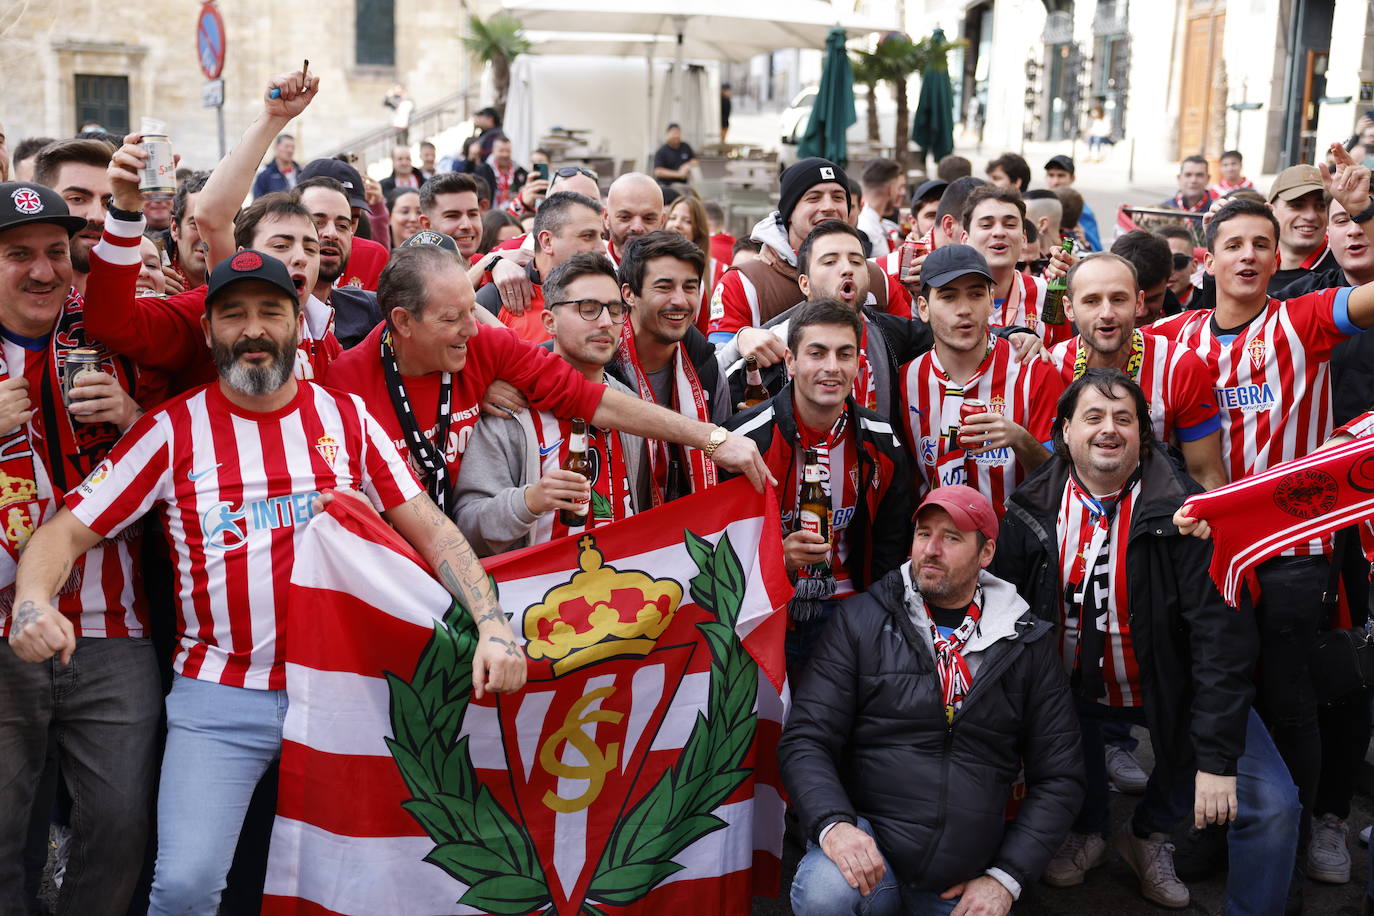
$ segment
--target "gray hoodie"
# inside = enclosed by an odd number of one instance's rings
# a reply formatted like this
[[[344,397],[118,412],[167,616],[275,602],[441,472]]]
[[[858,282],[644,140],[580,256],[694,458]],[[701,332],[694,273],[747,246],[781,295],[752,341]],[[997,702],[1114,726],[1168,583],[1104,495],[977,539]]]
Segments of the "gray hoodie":
[[[1020,596],[1014,586],[982,570],[977,579],[982,591],[982,616],[962,654],[969,666],[971,676],[975,683],[983,653],[998,641],[1017,636],[1016,622],[1029,611],[1029,606]],[[931,621],[922,596],[915,587],[911,577],[911,561],[907,561],[900,568],[906,595],[907,612],[917,632],[923,637],[933,659],[934,650],[930,627]]]
[[[479,556],[489,556],[532,544],[538,516],[530,513],[524,499],[525,487],[541,478],[540,458],[532,411],[526,410],[514,417],[483,417],[475,427],[464,455],[456,485],[454,521]],[[619,432],[631,487],[631,506],[636,513],[650,506],[651,479],[643,438]],[[607,386],[635,397],[637,394],[608,374],[604,378]]]

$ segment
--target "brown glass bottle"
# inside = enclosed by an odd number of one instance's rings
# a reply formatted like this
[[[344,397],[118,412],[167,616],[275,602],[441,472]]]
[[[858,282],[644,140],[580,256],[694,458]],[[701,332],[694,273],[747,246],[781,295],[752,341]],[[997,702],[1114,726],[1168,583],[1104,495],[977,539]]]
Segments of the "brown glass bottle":
[[[587,453],[587,424],[584,418],[572,418],[568,455],[562,465],[562,469],[579,474],[590,480],[591,468]],[[590,497],[577,500],[580,511],[573,511],[566,509],[559,509],[559,522],[569,528],[585,526],[590,506]]]
[[[810,531],[821,536],[828,544],[831,540],[830,506],[821,483],[821,468],[816,450],[810,448],[805,452],[803,470],[803,484],[800,492],[798,506],[798,530]],[[827,555],[827,560],[808,566],[808,575],[815,577],[830,575],[830,563]]]
[[[770,394],[762,382],[761,373],[755,357],[750,356],[746,358],[746,383],[740,408],[744,409],[752,407],[770,398]]]
[[[680,461],[675,458],[669,462],[664,489],[664,501],[669,502],[688,495],[692,492],[691,487]]]

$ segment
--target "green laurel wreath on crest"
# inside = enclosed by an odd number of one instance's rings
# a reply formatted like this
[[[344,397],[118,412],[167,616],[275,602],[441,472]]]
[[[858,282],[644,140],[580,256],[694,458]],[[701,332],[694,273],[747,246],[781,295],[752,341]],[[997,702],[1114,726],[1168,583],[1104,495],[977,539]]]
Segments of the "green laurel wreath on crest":
[[[471,663],[478,636],[470,616],[456,600],[436,626],[409,683],[390,672],[392,738],[385,739],[413,798],[402,804],[437,844],[426,859],[470,887],[457,902],[496,914],[514,916],[547,907],[545,916],[553,915],[547,879],[525,826],[511,817],[476,777],[466,737],[457,739],[471,696]],[[741,765],[754,739],[756,723],[757,666],[734,633],[746,587],[740,563],[726,533],[717,545],[685,530],[685,546],[699,571],[689,584],[692,599],[716,619],[697,625],[710,646],[712,661],[706,715],[699,713],[680,758],[617,823],[595,871],[581,909],[591,916],[608,916],[591,901],[614,907],[634,903],[683,866],[672,860],[698,840],[728,825],[713,813],[752,773]]]

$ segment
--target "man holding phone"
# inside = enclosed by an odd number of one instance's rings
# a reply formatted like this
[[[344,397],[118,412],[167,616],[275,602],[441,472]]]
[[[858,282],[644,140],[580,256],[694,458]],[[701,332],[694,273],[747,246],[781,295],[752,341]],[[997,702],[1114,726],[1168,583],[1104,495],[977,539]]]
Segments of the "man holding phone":
[[[529,177],[521,187],[519,193],[505,206],[506,210],[518,219],[524,219],[533,215],[548,194],[550,182],[549,164],[545,162],[532,163],[532,170]]]

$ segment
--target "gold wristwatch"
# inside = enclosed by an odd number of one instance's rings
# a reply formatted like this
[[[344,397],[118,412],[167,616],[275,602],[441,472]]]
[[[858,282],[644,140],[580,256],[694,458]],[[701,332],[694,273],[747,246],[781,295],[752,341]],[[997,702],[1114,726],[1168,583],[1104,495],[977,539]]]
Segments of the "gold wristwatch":
[[[715,426],[709,435],[706,446],[703,450],[703,454],[708,460],[711,459],[715,451],[728,439],[729,433],[724,427],[719,426]]]

